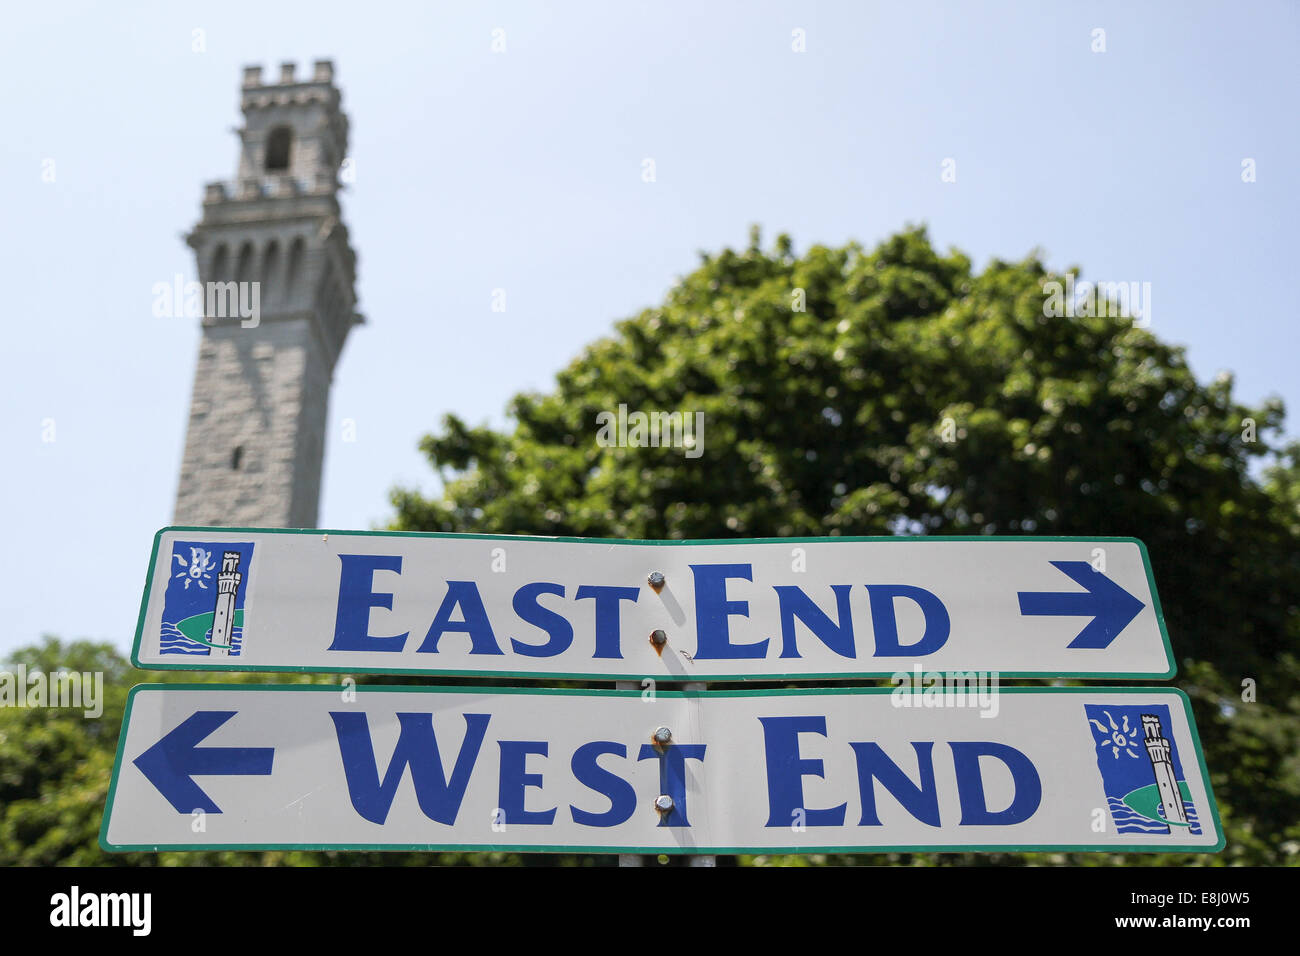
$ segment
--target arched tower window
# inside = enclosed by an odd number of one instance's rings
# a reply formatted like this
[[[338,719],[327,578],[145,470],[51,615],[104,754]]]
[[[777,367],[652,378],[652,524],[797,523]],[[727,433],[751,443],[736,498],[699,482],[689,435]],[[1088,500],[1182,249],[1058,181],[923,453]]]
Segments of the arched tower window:
[[[237,446],[232,450],[231,461],[231,470],[238,470],[242,467],[244,453],[243,446]]]
[[[227,246],[222,242],[216,249],[210,261],[208,280],[213,281],[225,281],[230,268]]]
[[[265,156],[265,168],[266,172],[287,171],[290,166],[290,158],[292,142],[292,130],[287,126],[277,126],[271,130],[267,140]]]

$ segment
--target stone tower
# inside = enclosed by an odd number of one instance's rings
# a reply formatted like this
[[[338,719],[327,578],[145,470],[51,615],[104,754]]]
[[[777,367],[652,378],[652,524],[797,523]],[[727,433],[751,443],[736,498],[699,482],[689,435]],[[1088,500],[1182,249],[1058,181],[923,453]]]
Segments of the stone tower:
[[[204,294],[204,319],[174,519],[180,525],[259,527],[314,527],[317,523],[329,392],[333,370],[351,326],[360,322],[354,289],[356,262],[338,202],[340,168],[346,155],[348,128],[330,61],[316,61],[310,78],[295,79],[293,63],[281,65],[277,83],[263,82],[260,67],[245,68],[241,93],[241,147],[236,181],[207,184],[201,219],[186,240],[194,250]]]

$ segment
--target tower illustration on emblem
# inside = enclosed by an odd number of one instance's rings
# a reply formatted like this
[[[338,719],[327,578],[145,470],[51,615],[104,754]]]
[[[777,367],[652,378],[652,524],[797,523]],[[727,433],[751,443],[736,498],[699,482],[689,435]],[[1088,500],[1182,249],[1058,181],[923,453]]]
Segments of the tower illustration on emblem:
[[[1170,743],[1163,735],[1159,716],[1142,713],[1141,718],[1144,735],[1144,744],[1154,772],[1162,807],[1164,819],[1168,822],[1185,825],[1189,822],[1171,757]]]
[[[255,546],[253,542],[211,542],[179,540],[173,542],[171,561],[172,572],[168,580],[158,635],[160,654],[235,658],[241,656],[247,629],[245,606]]]
[[[217,590],[211,634],[212,656],[228,656],[230,651],[236,605],[236,598],[242,575],[239,570],[241,556],[238,551],[224,551],[221,570],[217,576]]]

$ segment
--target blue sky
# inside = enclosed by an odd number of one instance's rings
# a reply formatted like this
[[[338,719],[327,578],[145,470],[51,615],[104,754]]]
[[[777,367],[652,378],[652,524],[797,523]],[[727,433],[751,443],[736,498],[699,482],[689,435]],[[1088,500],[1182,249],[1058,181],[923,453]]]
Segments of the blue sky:
[[[745,244],[750,224],[792,235],[798,249],[856,239],[870,245],[909,222],[926,222],[939,247],[958,246],[979,264],[1040,249],[1053,267],[1081,266],[1084,278],[1150,282],[1152,330],[1186,347],[1201,378],[1232,369],[1242,401],[1278,395],[1300,409],[1295,305],[1300,11],[1293,3],[660,3],[216,4],[23,4],[6,11],[0,58],[6,134],[0,142],[0,262],[9,310],[0,357],[0,475],[9,545],[0,550],[0,655],[45,633],[130,643],[153,532],[170,521],[198,340],[197,321],[152,316],[152,286],[195,271],[181,236],[198,219],[203,182],[234,176],[240,68],[332,57],[350,118],[356,178],[343,202],[360,263],[359,302],[370,323],[353,332],[334,377],[321,526],[360,529],[384,524],[393,485],[437,488],[416,442],[448,412],[501,425],[506,400],[519,389],[546,389],[555,372],[615,321],[657,302],[702,251]],[[1255,159],[1257,182],[1241,182],[1242,159]],[[943,159],[956,160],[957,182],[940,181]],[[356,441],[340,442],[343,419],[355,421]],[[490,309],[496,288],[506,290],[506,313]],[[805,30],[806,53],[792,51],[793,30]],[[655,160],[656,182],[641,180],[644,159]],[[1092,52],[1096,28],[1105,30],[1105,53]],[[504,31],[505,53],[491,51],[496,28]],[[194,30],[204,30],[205,52],[193,52]]]

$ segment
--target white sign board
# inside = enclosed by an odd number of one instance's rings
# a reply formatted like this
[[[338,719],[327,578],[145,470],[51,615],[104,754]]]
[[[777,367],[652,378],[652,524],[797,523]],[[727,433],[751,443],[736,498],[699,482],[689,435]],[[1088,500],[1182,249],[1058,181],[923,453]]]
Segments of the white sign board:
[[[659,542],[458,535],[195,529],[165,529],[156,537],[132,659],[141,668],[209,669],[697,681],[879,677],[914,671],[994,671],[1006,676],[1170,677],[1174,666],[1145,549],[1136,539],[984,538],[845,538]]]
[[[1174,669],[1145,550],[1133,539],[935,538],[822,539],[659,543],[490,536],[167,529],[157,537],[133,657],[144,668],[319,671],[625,679],[705,680],[885,676],[907,671],[995,671],[1007,676],[1172,676]]]
[[[132,691],[100,836],[108,850],[280,848],[514,850],[693,853],[1015,849],[1216,851],[1224,845],[1220,825],[1186,697],[1174,689],[964,688],[932,694],[856,688],[785,691],[662,692],[504,689],[490,692],[426,687],[143,685]]]

